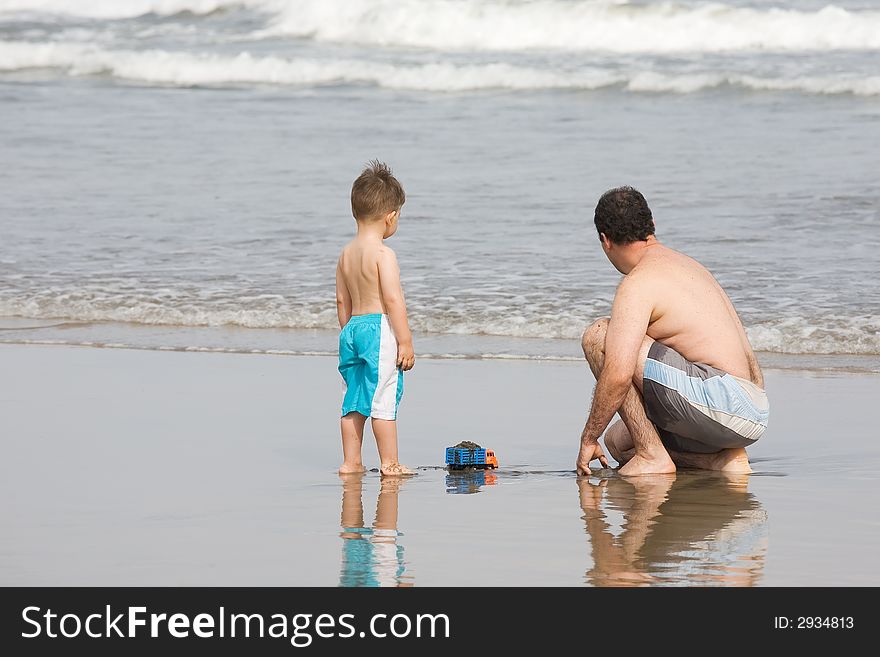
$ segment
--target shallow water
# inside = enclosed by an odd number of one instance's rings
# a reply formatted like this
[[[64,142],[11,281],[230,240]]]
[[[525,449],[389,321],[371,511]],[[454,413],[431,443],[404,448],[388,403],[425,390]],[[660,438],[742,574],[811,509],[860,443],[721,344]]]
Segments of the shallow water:
[[[771,371],[766,376],[771,402],[770,429],[750,451],[755,473],[739,478],[683,471],[674,476],[628,481],[608,469],[578,480],[572,470],[592,378],[579,363],[535,361],[421,361],[408,378],[400,415],[401,455],[419,474],[403,482],[381,481],[377,472],[342,479],[333,472],[341,459],[337,423],[339,382],[333,358],[0,345],[6,376],[0,379],[0,431],[5,457],[0,464],[0,585],[503,585],[880,585],[874,557],[880,531],[874,507],[880,452],[870,403],[880,394],[880,376]],[[445,447],[467,438],[495,450],[502,466],[495,472],[448,474],[441,466]],[[375,447],[369,432],[365,438],[364,463],[376,467]]]
[[[565,478],[575,480],[585,540],[585,556],[592,562],[579,581],[594,586],[692,585],[754,586],[762,580],[768,547],[769,524],[767,514],[755,495],[749,492],[749,476],[730,477],[694,472],[626,480],[611,472],[592,477],[575,478],[568,472]],[[348,476],[341,482],[343,558],[340,585],[401,586],[415,584],[418,557],[405,556],[406,535],[397,530],[398,506],[405,487],[415,487],[415,482],[380,481],[371,535],[368,515],[364,522],[363,490],[371,488],[362,476]],[[487,489],[507,483],[516,473],[450,473],[445,476],[447,494],[505,494]],[[552,560],[556,549],[548,543],[534,556],[539,560]],[[479,569],[479,558],[462,563],[463,577]],[[523,480],[522,486],[541,485],[535,480]],[[475,582],[483,580],[481,574],[471,574]],[[569,503],[573,519],[576,505]],[[571,584],[579,582],[572,572]],[[520,575],[510,575],[519,582]],[[565,487],[572,491],[571,481]]]
[[[586,323],[607,312],[618,276],[602,255],[590,220],[597,198],[608,187],[629,183],[642,190],[652,206],[661,240],[700,259],[714,272],[739,308],[756,349],[777,353],[877,355],[880,351],[880,269],[876,159],[872,145],[880,141],[880,80],[876,73],[880,13],[877,2],[803,3],[612,2],[577,0],[439,2],[215,1],[0,2],[0,140],[8,166],[0,207],[0,315],[94,322],[93,340],[114,341],[102,322],[255,328],[334,328],[333,270],[339,250],[354,230],[347,195],[363,162],[376,156],[391,162],[408,192],[399,234],[390,242],[399,254],[412,323],[418,333],[576,340]]]

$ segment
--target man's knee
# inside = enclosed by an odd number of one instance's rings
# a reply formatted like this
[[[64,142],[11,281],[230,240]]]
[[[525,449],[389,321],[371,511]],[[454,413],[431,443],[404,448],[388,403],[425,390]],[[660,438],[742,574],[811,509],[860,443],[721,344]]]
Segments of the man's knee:
[[[582,337],[582,347],[586,358],[591,360],[591,356],[604,353],[605,338],[609,322],[608,317],[604,317],[597,320],[586,329]]]

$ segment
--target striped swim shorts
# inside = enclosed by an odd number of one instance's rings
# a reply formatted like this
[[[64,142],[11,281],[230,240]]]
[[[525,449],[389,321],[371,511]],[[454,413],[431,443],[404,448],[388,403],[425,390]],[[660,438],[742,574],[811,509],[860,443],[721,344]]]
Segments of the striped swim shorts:
[[[341,412],[343,417],[352,412],[377,419],[395,420],[399,403],[403,393],[403,371],[396,366],[398,344],[386,315],[382,314],[353,315],[341,332],[339,338],[339,360],[338,369],[344,381],[345,391]]]
[[[769,404],[766,392],[751,382],[702,363],[692,363],[674,350],[656,340],[650,348],[644,367],[642,392],[648,419],[655,424],[665,447],[676,451],[698,453],[714,453],[726,448],[745,447],[754,443],[762,436],[768,424]]]

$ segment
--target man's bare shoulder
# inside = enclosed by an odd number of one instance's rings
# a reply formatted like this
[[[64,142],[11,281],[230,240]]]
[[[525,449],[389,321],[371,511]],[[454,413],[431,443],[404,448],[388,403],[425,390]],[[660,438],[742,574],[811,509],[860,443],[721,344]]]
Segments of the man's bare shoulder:
[[[666,266],[658,259],[653,259],[647,263],[644,257],[629,273],[622,278],[616,293],[630,296],[653,292],[662,283],[664,271],[668,271],[668,262]]]
[[[649,279],[655,281],[689,272],[709,272],[699,261],[690,256],[662,245],[657,245],[656,250],[644,257],[640,261],[627,277],[635,275],[637,279],[644,280]]]

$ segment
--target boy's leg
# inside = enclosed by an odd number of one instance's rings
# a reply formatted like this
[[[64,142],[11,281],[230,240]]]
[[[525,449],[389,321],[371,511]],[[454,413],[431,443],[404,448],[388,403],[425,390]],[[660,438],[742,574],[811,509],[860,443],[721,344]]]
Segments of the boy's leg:
[[[341,418],[341,430],[344,461],[339,470],[340,474],[356,472],[363,472],[365,469],[362,463],[362,450],[363,434],[366,417],[356,412],[351,412]]]
[[[391,530],[397,530],[398,512],[398,501],[399,489],[403,485],[405,480],[397,478],[389,478],[387,477],[382,479],[379,495],[377,500],[376,515],[373,525],[374,529]]]
[[[343,485],[341,520],[341,525],[343,529],[342,538],[359,539],[363,536],[350,530],[355,529],[362,529],[364,525],[364,519],[362,498],[363,480],[364,476],[363,472],[339,474]]]
[[[408,475],[413,473],[410,469],[398,463],[398,452],[397,429],[395,420],[384,420],[372,417],[372,429],[375,436],[381,464],[380,470],[382,475]]]

